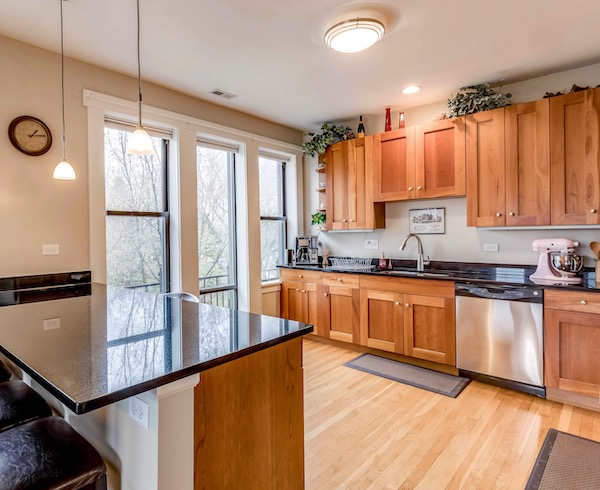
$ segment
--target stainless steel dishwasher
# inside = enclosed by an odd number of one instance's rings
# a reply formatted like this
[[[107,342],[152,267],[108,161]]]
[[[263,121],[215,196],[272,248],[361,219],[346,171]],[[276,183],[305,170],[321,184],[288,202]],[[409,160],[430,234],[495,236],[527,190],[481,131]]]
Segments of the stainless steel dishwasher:
[[[457,283],[455,287],[456,295],[457,365],[462,375],[545,397],[543,361],[543,289],[534,287],[497,286],[475,284]]]

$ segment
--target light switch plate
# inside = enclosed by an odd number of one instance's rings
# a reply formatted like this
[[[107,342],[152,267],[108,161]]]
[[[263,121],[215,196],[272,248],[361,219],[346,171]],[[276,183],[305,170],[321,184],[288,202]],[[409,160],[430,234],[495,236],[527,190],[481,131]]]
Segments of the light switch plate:
[[[49,330],[56,329],[60,328],[60,317],[55,317],[57,318],[44,319],[43,322],[43,330]]]
[[[367,249],[379,249],[378,240],[374,239],[368,239],[370,240],[365,240],[364,244],[364,248]]]
[[[486,252],[498,252],[499,250],[499,246],[498,244],[488,243],[484,243],[483,246],[483,251]]]
[[[58,255],[60,254],[59,249],[59,245],[57,244],[46,244],[42,245],[42,255]]]

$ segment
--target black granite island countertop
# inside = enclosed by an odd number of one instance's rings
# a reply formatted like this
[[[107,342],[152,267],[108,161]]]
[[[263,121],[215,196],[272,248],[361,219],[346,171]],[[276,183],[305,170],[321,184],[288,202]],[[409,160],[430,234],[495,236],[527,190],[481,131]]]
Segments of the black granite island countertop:
[[[132,289],[116,288],[93,283],[90,294],[0,307],[0,351],[76,414],[82,414],[132,396],[312,332],[313,326],[288,320],[195,303]]]

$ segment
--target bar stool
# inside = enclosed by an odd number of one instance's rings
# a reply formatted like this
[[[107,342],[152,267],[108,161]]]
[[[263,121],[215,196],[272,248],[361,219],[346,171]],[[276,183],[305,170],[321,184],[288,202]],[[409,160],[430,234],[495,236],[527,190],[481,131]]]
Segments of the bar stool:
[[[105,463],[97,451],[62,418],[53,416],[39,419],[22,424],[0,433],[0,490],[51,489],[67,490],[72,489],[103,490],[107,488]]]
[[[11,372],[6,365],[6,364],[1,361],[0,362],[0,382],[8,381],[11,377],[12,373]]]
[[[4,431],[20,424],[28,422],[35,419],[50,416],[52,413],[50,408],[43,398],[35,391],[20,380],[8,381],[0,383],[0,431]]]

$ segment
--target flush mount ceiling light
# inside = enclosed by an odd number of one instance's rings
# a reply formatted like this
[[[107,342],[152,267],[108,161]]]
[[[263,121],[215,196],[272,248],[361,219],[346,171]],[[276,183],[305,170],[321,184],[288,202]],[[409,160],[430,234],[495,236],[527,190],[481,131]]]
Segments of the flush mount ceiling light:
[[[65,95],[64,83],[65,79],[64,72],[64,38],[63,15],[63,1],[67,0],[59,0],[60,6],[61,44],[61,97],[62,119],[62,158],[55,168],[53,174],[53,178],[57,180],[76,180],[76,175],[73,168],[66,158],[66,135],[65,112]]]
[[[154,153],[154,147],[151,138],[142,125],[142,96],[141,71],[140,48],[140,2],[137,0],[137,57],[138,79],[138,125],[135,131],[129,135],[126,146],[126,151],[128,154],[139,155],[149,155]]]
[[[403,89],[402,88],[402,93],[407,94],[413,94],[418,92],[422,89],[421,88],[420,86],[413,85],[415,86],[409,86]]]
[[[339,23],[331,27],[325,34],[325,41],[326,45],[337,51],[345,53],[353,53],[361,51],[371,46],[382,38],[385,32],[384,24],[374,19],[364,18],[357,18]]]

